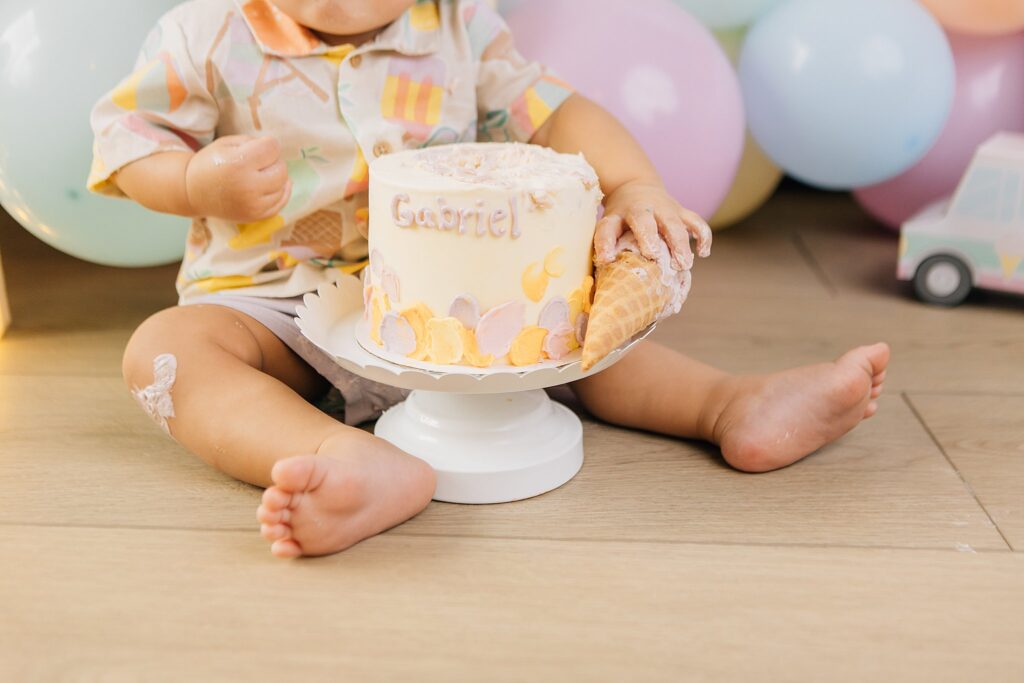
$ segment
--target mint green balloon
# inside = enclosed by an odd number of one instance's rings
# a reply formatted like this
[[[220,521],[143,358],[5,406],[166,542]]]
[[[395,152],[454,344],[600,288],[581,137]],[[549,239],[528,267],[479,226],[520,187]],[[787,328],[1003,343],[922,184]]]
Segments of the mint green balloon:
[[[45,242],[76,257],[106,265],[145,266],[180,261],[184,251],[187,220],[145,210],[129,201],[91,195],[85,187],[91,161],[92,134],[88,117],[94,102],[130,73],[145,38],[162,14],[176,4],[178,0],[104,0],[98,3],[79,0],[0,0],[0,204],[22,225]]]
[[[774,6],[779,4],[780,0],[674,0],[680,5],[707,26],[714,29],[724,29],[742,27],[750,24]]]

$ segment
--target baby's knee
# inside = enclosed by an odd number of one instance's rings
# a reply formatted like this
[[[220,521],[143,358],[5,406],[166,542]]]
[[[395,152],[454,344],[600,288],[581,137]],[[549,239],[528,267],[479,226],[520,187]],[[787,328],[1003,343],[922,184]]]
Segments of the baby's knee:
[[[141,324],[131,337],[122,358],[122,376],[132,395],[148,415],[165,430],[169,431],[168,420],[174,417],[174,393],[178,388],[180,372],[189,383],[205,376],[205,368],[218,367],[229,361],[239,360],[257,368],[262,361],[262,353],[254,336],[229,309],[213,306],[190,306],[167,309],[153,315]]]
[[[233,357],[253,367],[259,367],[262,361],[262,351],[253,334],[230,309],[217,306],[186,306],[167,309],[150,316],[135,331],[128,342],[122,360],[122,373],[128,387],[135,387],[152,382],[155,358],[170,355],[184,362],[200,366],[208,361],[216,362],[224,357]]]
[[[134,332],[125,349],[122,359],[122,376],[132,395],[147,414],[163,429],[169,433],[168,419],[174,417],[172,391],[176,382],[178,367],[177,344],[169,316],[163,311],[150,317]]]
[[[169,355],[176,358],[179,350],[175,330],[173,308],[153,314],[141,324],[130,337],[122,358],[122,375],[126,384],[131,388],[147,385],[154,380],[154,361],[158,356]]]

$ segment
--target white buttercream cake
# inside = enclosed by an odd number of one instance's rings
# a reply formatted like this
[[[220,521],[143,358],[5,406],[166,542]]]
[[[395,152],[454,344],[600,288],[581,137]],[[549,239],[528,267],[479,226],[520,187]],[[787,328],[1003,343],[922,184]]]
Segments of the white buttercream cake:
[[[536,145],[485,143],[451,145],[399,152],[376,160],[370,170],[369,223],[370,263],[363,281],[370,350],[390,359],[409,360],[441,366],[462,365],[484,368],[505,365],[524,367],[544,361],[573,361],[584,336],[592,293],[592,247],[594,230],[602,195],[596,174],[581,155],[561,154]]]

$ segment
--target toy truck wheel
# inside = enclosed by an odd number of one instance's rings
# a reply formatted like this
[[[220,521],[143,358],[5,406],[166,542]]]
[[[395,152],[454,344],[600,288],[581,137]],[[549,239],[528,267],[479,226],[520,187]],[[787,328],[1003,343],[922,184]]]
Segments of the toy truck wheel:
[[[917,270],[913,280],[916,294],[923,302],[944,306],[956,306],[964,301],[973,287],[970,271],[962,260],[953,256],[941,255],[929,258],[922,263]]]

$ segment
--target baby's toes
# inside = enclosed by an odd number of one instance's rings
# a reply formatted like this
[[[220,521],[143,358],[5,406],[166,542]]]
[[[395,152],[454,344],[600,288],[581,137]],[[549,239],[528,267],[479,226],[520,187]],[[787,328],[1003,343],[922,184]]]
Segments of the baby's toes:
[[[873,387],[871,391],[870,398],[873,400],[879,398],[883,392],[883,385],[880,384]]]
[[[261,524],[261,535],[267,540],[272,542],[290,538],[291,534],[291,528],[283,524]]]
[[[872,379],[873,386],[880,386],[884,382],[886,378],[887,370],[885,370],[873,376],[873,381]]]
[[[316,456],[309,455],[307,456],[294,456],[276,462],[272,469],[271,477],[276,485],[282,490],[292,492],[312,491],[319,487],[327,473],[321,459]]]
[[[272,512],[279,511],[290,507],[292,503],[293,494],[286,491],[276,486],[271,486],[265,490],[262,496],[260,507]]]
[[[282,558],[292,558],[300,556],[302,553],[300,546],[292,539],[276,540],[271,547],[271,551],[274,556]]]
[[[260,523],[268,525],[272,525],[281,523],[288,524],[291,520],[291,509],[286,507],[278,509],[269,507],[261,504],[258,508],[257,513],[257,518]]]

